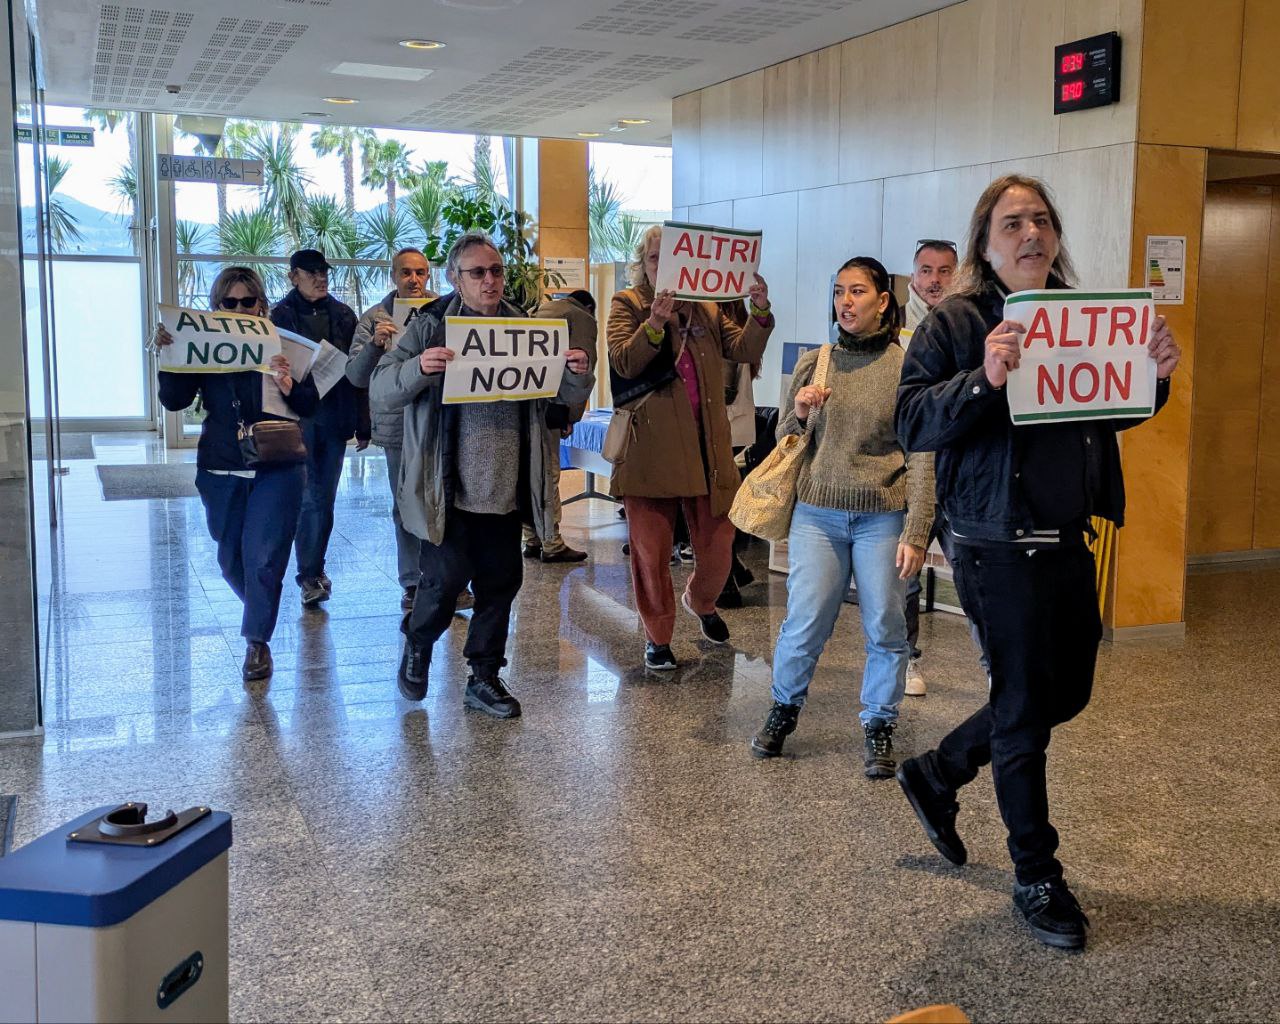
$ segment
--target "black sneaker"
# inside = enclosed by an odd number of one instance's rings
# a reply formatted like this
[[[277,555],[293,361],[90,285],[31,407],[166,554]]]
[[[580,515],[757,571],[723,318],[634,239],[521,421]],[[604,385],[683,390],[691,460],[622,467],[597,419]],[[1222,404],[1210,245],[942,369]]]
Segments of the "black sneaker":
[[[644,660],[645,668],[657,671],[671,671],[678,667],[677,661],[669,645],[646,642],[646,646]]]
[[[1035,937],[1045,944],[1056,948],[1076,950],[1085,948],[1089,922],[1076,899],[1060,876],[1052,876],[1039,882],[1024,886],[1016,883],[1013,888],[1014,904],[1023,916]]]
[[[245,683],[265,679],[272,675],[273,667],[271,652],[267,643],[256,641],[250,641],[247,645],[245,658],[242,667],[242,678]]]
[[[795,730],[801,706],[781,703],[775,701],[761,730],[753,738],[749,747],[754,758],[762,759],[780,756],[785,738]]]
[[[699,620],[702,634],[708,641],[718,644],[727,644],[730,638],[730,634],[727,626],[719,614],[714,611],[706,615],[702,615],[696,612],[689,603],[687,592],[681,596],[681,604],[689,613]]]
[[[398,673],[398,689],[402,696],[409,701],[420,701],[424,699],[428,688],[429,649],[423,648],[414,643],[412,639],[405,637],[402,655]]]
[[[521,713],[521,705],[507,688],[504,681],[496,675],[479,677],[473,675],[469,677],[464,697],[464,705],[496,718],[505,719],[519,717]]]
[[[900,765],[896,773],[897,780],[932,844],[945,859],[959,867],[967,862],[967,851],[954,825],[959,809],[954,792],[940,793],[930,784],[918,758],[909,758]]]
[[[542,546],[540,542],[532,542],[522,545],[522,556],[526,559],[538,559],[542,553]]]
[[[874,719],[864,724],[864,765],[866,778],[881,779],[893,777],[896,769],[896,763],[893,757],[892,734],[894,730],[894,725],[881,719]]]
[[[321,603],[329,599],[331,592],[323,584],[320,578],[306,579],[300,584],[301,592],[301,602],[304,608],[318,608]]]
[[[412,610],[417,590],[417,585],[404,587],[401,603],[401,610],[407,612]]]

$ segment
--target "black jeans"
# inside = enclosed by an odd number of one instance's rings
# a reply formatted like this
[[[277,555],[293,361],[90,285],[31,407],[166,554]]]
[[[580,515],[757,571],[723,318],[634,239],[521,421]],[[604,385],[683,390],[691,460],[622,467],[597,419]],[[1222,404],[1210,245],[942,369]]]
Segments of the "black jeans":
[[[492,515],[449,509],[444,540],[439,546],[423,540],[420,551],[421,580],[404,630],[416,645],[428,651],[450,626],[460,592],[470,583],[475,602],[463,652],[475,676],[493,675],[504,665],[511,606],[522,584],[523,562],[520,545],[521,521],[519,513]]]
[[[963,605],[973,618],[990,662],[992,681],[989,703],[944,738],[926,762],[934,781],[953,791],[974,779],[982,766],[991,762],[999,809],[1008,831],[1008,845],[1019,883],[1028,884],[1062,872],[1055,855],[1059,838],[1049,819],[1046,779],[1046,755],[1052,728],[1075,717],[1089,703],[1101,630],[1093,556],[1083,544],[1027,551],[1013,545],[978,547],[956,544],[951,561]]]

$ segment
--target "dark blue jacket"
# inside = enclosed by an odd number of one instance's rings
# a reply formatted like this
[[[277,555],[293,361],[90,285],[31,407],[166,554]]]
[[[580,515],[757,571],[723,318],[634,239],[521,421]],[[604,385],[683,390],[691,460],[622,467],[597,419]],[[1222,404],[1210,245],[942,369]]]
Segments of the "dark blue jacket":
[[[357,324],[357,316],[350,307],[329,296],[315,304],[306,301],[295,287],[271,310],[270,318],[275,325],[316,341],[323,339],[312,336],[303,318],[318,312],[328,312],[330,324],[329,338],[323,338],[346,355],[349,351]],[[344,442],[354,436],[361,441],[367,441],[372,437],[367,388],[357,388],[344,377],[325,395],[314,418],[314,426]]]
[[[938,507],[956,533],[979,540],[1010,541],[1048,523],[1033,523],[1031,507],[1045,508],[1047,491],[1060,495],[1065,481],[1053,476],[1056,465],[1082,467],[1076,499],[1086,515],[1100,516],[1122,526],[1126,496],[1116,432],[1144,421],[1134,418],[1013,427],[1005,389],[992,389],[983,370],[986,338],[1003,318],[1005,293],[993,282],[976,295],[954,295],[943,300],[915,331],[905,354],[894,419],[901,444],[910,452],[934,452]],[[1168,400],[1169,383],[1157,384],[1156,410]],[[1051,279],[1049,288],[1064,286]]]
[[[237,439],[238,420],[243,419],[246,425],[277,417],[262,414],[262,391],[266,378],[258,371],[227,373],[182,373],[161,371],[158,375],[160,401],[166,409],[176,412],[188,408],[199,394],[205,415],[198,447],[197,466],[207,470],[246,470]],[[309,377],[295,382],[290,394],[285,399],[286,404],[301,417],[313,416],[321,404],[315,384]],[[237,399],[241,405],[238,414],[234,404]]]

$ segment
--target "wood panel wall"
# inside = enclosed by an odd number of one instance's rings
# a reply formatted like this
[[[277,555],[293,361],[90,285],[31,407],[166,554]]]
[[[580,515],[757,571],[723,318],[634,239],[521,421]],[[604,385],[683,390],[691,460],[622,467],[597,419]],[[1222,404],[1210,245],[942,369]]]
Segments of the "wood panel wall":
[[[1280,232],[1280,190],[1252,185],[1210,184],[1206,196],[1197,338],[1202,367],[1210,368],[1198,376],[1194,394],[1188,554],[1200,556],[1280,547],[1280,426],[1274,422],[1280,409],[1280,385],[1275,381],[1280,364],[1280,323],[1275,316],[1280,302],[1280,253],[1275,242]]]
[[[1280,40],[1280,2],[1271,0],[1146,0],[1143,33],[1142,106],[1139,127],[1140,142],[1259,152],[1280,152],[1280,61],[1276,61],[1276,47]]]

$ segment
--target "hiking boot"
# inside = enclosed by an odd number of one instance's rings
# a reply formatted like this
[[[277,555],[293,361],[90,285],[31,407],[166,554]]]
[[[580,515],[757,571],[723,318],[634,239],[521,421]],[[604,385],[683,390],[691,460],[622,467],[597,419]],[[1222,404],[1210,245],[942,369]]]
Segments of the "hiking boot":
[[[313,578],[302,581],[300,585],[301,593],[301,602],[304,608],[312,609],[318,608],[321,603],[329,599],[331,592],[323,584],[320,578]]]
[[[681,602],[686,611],[699,620],[702,634],[708,641],[718,644],[727,644],[730,638],[730,634],[727,626],[719,614],[713,610],[710,614],[703,615],[698,613],[691,607],[687,592],[682,595]]]
[[[1089,921],[1063,879],[1056,875],[1028,885],[1015,884],[1013,888],[1013,901],[1037,939],[1045,944],[1056,948],[1076,950],[1083,949],[1086,943]]]
[[[781,703],[774,701],[762,728],[753,738],[750,745],[752,756],[758,759],[771,758],[781,756],[784,739],[795,730],[801,706]]]
[[[933,846],[948,861],[956,865],[963,865],[967,859],[967,851],[955,827],[959,807],[954,792],[940,792],[931,785],[921,763],[921,758],[907,758],[898,768],[896,778]]]
[[[496,675],[478,676],[473,675],[469,677],[464,697],[464,705],[496,718],[505,719],[521,716],[521,705],[507,688],[505,682]]]
[[[424,648],[415,643],[411,638],[405,637],[402,656],[398,672],[398,689],[402,696],[409,701],[422,701],[426,696],[428,685],[429,648]]]
[[[881,779],[893,777],[896,769],[896,763],[893,757],[892,735],[894,730],[894,725],[881,719],[874,719],[864,724],[864,765],[866,778]]]
[[[646,642],[644,664],[646,669],[658,671],[670,671],[679,667],[670,645]]]

